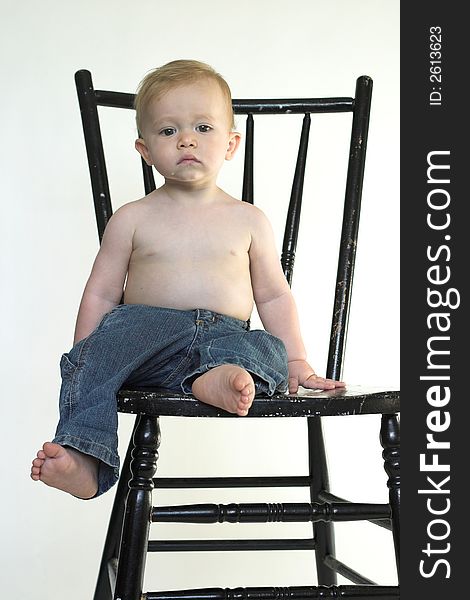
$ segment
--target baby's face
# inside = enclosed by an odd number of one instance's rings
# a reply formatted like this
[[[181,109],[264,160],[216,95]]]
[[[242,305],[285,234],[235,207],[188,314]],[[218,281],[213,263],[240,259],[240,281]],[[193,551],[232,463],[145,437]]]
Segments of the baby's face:
[[[195,83],[174,88],[158,99],[151,102],[144,117],[143,138],[136,141],[136,147],[148,164],[153,165],[164,176],[166,181],[183,182],[195,184],[214,183],[223,162],[231,159],[238,146],[240,135],[231,130],[226,98],[217,83],[209,79]]]

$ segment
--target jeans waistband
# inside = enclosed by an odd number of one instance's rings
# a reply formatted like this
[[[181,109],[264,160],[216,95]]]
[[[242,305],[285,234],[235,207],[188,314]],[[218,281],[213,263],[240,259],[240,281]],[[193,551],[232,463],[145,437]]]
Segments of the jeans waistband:
[[[242,328],[246,330],[250,330],[250,321],[239,320],[238,318],[219,313],[206,309],[200,308],[189,310],[184,310],[166,307],[158,307],[149,305],[137,304],[122,304],[117,307],[128,308],[132,309],[134,307],[142,309],[160,311],[170,313],[174,313],[175,315],[189,315],[195,324],[198,320],[204,323],[215,323],[220,322],[234,325]]]
[[[194,313],[195,317],[195,321],[202,321],[206,323],[215,323],[220,321],[227,323],[231,323],[244,329],[249,330],[249,321],[245,321],[226,315],[219,313],[206,309],[202,309],[198,308],[193,311],[189,311]]]

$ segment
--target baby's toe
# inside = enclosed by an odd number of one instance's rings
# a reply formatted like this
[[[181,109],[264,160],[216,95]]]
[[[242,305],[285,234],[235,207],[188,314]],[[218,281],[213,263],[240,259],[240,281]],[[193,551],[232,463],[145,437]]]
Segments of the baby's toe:
[[[247,395],[241,395],[237,404],[237,411],[236,411],[239,416],[246,416],[251,406],[253,401],[254,395],[255,394],[251,393]]]

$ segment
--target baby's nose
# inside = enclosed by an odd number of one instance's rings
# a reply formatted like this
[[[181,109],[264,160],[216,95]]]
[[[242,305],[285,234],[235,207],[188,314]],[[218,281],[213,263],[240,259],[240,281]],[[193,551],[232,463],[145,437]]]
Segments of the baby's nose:
[[[189,133],[182,133],[178,141],[178,146],[181,147],[194,147],[196,146],[196,142],[195,137],[193,134],[188,132]]]

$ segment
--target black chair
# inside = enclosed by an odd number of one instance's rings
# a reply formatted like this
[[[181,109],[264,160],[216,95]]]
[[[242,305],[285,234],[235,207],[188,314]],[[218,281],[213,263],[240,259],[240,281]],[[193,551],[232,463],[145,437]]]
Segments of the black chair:
[[[400,492],[399,453],[399,391],[357,388],[325,392],[300,389],[298,394],[256,398],[247,418],[268,417],[305,417],[308,428],[309,473],[304,476],[266,477],[155,478],[160,436],[159,416],[228,418],[232,415],[187,396],[151,389],[122,389],[118,396],[118,411],[138,415],[117,488],[94,599],[146,600],[224,600],[239,598],[257,600],[324,598],[387,599],[399,597],[399,586],[379,586],[341,562],[335,556],[333,522],[367,520],[392,531],[397,567],[399,563],[399,514]],[[304,114],[297,160],[284,237],[281,260],[287,280],[291,283],[298,234],[311,113],[352,112],[352,127],[342,228],[326,377],[341,379],[356,249],[372,87],[372,79],[364,75],[357,79],[355,96],[311,99],[233,100],[235,114],[247,114],[244,175],[242,199],[253,203],[253,159],[254,115],[297,113]],[[147,552],[231,550],[300,550],[315,550],[318,586],[282,587],[213,588],[142,593]],[[380,438],[389,491],[388,502],[383,504],[352,503],[330,492],[321,420],[323,416],[381,414]],[[100,241],[112,210],[97,106],[133,109],[134,94],[94,90],[90,71],[80,70],[75,75],[82,118]],[[150,522],[218,523],[225,522],[313,522],[313,535],[307,539],[217,540],[171,540],[149,541]],[[208,488],[289,487],[294,486],[310,488],[311,503],[199,505],[152,507],[153,488]],[[152,170],[142,161],[145,191],[149,194],[155,187]],[[347,578],[354,585],[337,585],[337,573]]]

